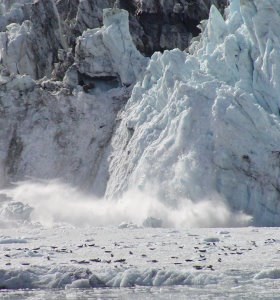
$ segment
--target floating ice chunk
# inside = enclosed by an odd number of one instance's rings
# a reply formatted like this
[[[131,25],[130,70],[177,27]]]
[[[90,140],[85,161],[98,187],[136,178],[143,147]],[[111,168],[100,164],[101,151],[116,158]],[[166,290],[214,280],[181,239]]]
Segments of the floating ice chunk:
[[[230,232],[225,230],[224,230],[217,232],[221,235],[226,235],[230,234]]]
[[[30,218],[30,214],[31,214],[33,210],[34,209],[27,204],[24,204],[20,202],[16,202],[12,201],[12,202],[5,203],[1,209],[0,210],[0,215],[4,218],[8,220],[28,221]]]
[[[87,289],[91,288],[91,286],[88,279],[81,279],[77,280],[68,285],[65,286],[66,289],[72,288]]]
[[[199,272],[196,273],[187,271],[165,270],[161,270],[153,268],[145,270],[130,269],[114,274],[115,273],[110,274],[110,277],[102,276],[103,280],[106,282],[106,286],[113,287],[132,287],[137,285],[140,286],[162,286],[185,285],[200,285],[200,286],[217,283],[218,277],[214,275],[208,273],[202,274]]]
[[[29,242],[25,239],[19,238],[7,238],[1,239],[0,237],[0,244],[22,244],[27,243]]]
[[[254,278],[255,279],[280,279],[280,269],[274,268],[273,269],[267,270],[263,270],[256,274]]]
[[[100,288],[104,287],[106,286],[104,282],[96,275],[93,274],[89,279],[89,284],[90,282],[91,287]]]
[[[131,228],[129,229],[133,228],[131,229],[136,228],[137,228],[139,227],[135,224],[131,222],[122,222],[122,223],[118,225],[119,230],[120,229],[122,229]]]
[[[162,227],[163,223],[161,219],[153,217],[149,217],[144,220],[143,225],[145,227],[158,228]]]
[[[216,237],[209,237],[207,238],[206,239],[205,237],[204,242],[211,243],[215,243],[220,241],[220,239]]]

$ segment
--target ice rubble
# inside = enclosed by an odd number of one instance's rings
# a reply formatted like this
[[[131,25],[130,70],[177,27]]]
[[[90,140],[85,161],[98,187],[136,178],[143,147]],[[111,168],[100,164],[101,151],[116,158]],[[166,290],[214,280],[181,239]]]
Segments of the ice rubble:
[[[94,274],[91,270],[83,268],[65,267],[48,268],[40,267],[31,268],[33,269],[21,270],[0,270],[1,289],[28,289],[51,288],[56,289],[67,288],[90,288],[121,287],[150,286],[194,285],[198,285],[203,286],[216,283],[219,276],[206,273],[196,273],[191,271],[171,270],[167,271],[159,269],[153,268],[142,270],[135,269],[135,268],[121,270],[109,270],[99,271],[98,275]]]
[[[142,78],[136,85],[122,115],[122,121],[113,139],[114,152],[110,167],[110,176],[106,193],[108,197],[113,197],[135,185],[141,189],[156,192],[156,196],[171,207],[182,207],[186,198],[198,201],[220,195],[226,199],[231,208],[244,211],[254,216],[255,224],[262,225],[280,225],[279,190],[279,155],[280,151],[279,92],[279,38],[280,6],[278,2],[257,0],[247,1],[232,0],[225,21],[216,8],[212,6],[209,19],[200,40],[192,45],[189,54],[176,50],[154,53]]]

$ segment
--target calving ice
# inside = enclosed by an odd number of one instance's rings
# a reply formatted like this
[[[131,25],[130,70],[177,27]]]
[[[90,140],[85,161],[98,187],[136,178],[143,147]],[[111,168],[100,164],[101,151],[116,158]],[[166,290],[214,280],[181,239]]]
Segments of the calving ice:
[[[192,44],[188,53],[176,49],[153,55],[145,72],[135,86],[122,114],[122,121],[113,138],[113,157],[109,169],[111,175],[107,183],[106,196],[113,197],[134,185],[143,190],[153,191],[154,195],[167,206],[172,208],[181,207],[189,198],[194,203],[219,195],[233,211],[241,210],[253,216],[253,224],[262,225],[279,225],[279,124],[279,34],[277,29],[280,21],[279,11],[280,5],[277,1],[259,1],[232,1],[226,12],[225,20],[216,8],[212,6],[208,22],[202,22],[203,31],[199,39]]]

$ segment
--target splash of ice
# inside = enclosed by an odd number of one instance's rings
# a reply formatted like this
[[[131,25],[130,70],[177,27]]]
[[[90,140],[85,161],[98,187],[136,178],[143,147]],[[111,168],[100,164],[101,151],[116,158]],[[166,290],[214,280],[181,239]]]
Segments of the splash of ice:
[[[176,208],[171,208],[151,196],[152,192],[141,192],[137,190],[131,190],[124,194],[122,198],[117,201],[97,199],[70,186],[63,184],[58,181],[46,182],[37,182],[32,181],[19,183],[12,189],[1,191],[13,200],[9,205],[17,208],[17,219],[35,222],[39,222],[44,225],[49,226],[59,223],[67,223],[76,226],[99,226],[118,225],[122,222],[127,222],[142,226],[154,227],[151,223],[151,220],[160,220],[160,224],[155,227],[214,227],[235,226],[244,226],[249,224],[251,218],[241,213],[233,214],[221,199],[212,197],[198,203],[194,203],[190,200],[186,199]],[[7,217],[4,213],[7,209],[6,205],[2,209],[2,215]],[[32,206],[33,210],[29,211]]]

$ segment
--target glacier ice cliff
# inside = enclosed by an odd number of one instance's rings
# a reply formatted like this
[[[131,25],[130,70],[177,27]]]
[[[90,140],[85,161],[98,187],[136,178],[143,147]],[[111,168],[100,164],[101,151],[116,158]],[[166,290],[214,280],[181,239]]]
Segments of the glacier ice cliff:
[[[5,32],[0,32],[0,59],[3,65],[11,72],[17,74],[28,74],[36,80],[45,76],[50,77],[53,64],[56,60],[56,54],[59,48],[65,49],[67,45],[63,35],[60,19],[55,3],[52,1],[35,1],[32,5],[28,2],[19,6],[17,10],[15,8],[9,11],[14,11],[16,24],[4,14],[4,24],[7,23]]]
[[[209,19],[199,41],[193,43],[188,54],[177,50],[155,53],[152,57],[141,81],[136,84],[129,100],[122,114],[122,121],[115,135],[112,143],[114,150],[110,168],[110,177],[107,187],[107,196],[112,197],[134,185],[143,190],[150,190],[167,205],[180,208],[186,199],[197,201],[213,197],[218,194],[224,198],[233,210],[241,210],[253,216],[257,225],[279,225],[280,202],[279,161],[280,138],[279,105],[279,34],[277,30],[280,20],[279,3],[272,1],[243,1],[233,0],[227,11],[226,21],[213,5],[211,9]]]
[[[84,10],[90,2],[82,0],[76,8],[75,1],[60,0],[56,1],[24,1],[26,5],[16,6],[18,24],[11,23],[11,12],[0,22],[7,30],[0,33],[1,76],[0,81],[0,158],[2,185],[29,177],[47,179],[58,178],[109,199],[120,198],[128,191],[137,189],[160,201],[166,208],[180,210],[190,202],[197,203],[206,200],[224,199],[225,203],[234,211],[242,211],[253,216],[255,225],[280,225],[280,202],[279,161],[280,157],[279,40],[280,5],[274,1],[250,0],[232,0],[223,17],[215,6],[211,7],[209,19],[201,23],[202,34],[193,41],[187,52],[178,49],[154,53],[150,59],[143,56],[135,47],[129,32],[127,12],[117,8],[104,10],[104,26],[96,28],[86,25]],[[153,11],[152,1],[136,1],[143,10]],[[42,20],[29,18],[35,11],[42,13]],[[74,43],[68,39],[76,37],[71,30],[82,30]],[[51,15],[52,19],[50,26],[45,28],[44,18]],[[62,6],[69,5],[68,13],[62,11]],[[180,6],[172,7],[175,14],[180,10]],[[98,24],[99,14],[95,19],[94,27]]]
[[[121,0],[119,3],[120,8],[127,10],[130,16],[129,19],[130,30],[134,43],[141,52],[150,55],[155,51],[178,47],[182,50],[188,46],[192,37],[198,35],[199,31],[197,26],[201,20],[208,18],[209,10],[212,4],[216,5],[222,12],[228,0],[201,0],[197,1],[187,0],[166,0],[162,1],[152,0]],[[40,44],[38,39],[42,25],[47,31],[56,27],[57,19],[53,11],[57,11],[61,19],[61,26],[65,39],[69,46],[75,46],[76,38],[82,35],[84,30],[98,28],[102,26],[102,21],[103,9],[114,7],[115,0],[55,0],[45,1],[41,0],[37,1],[37,8],[33,4],[34,0],[23,0],[19,1],[11,0],[0,0],[0,31],[6,31],[7,24],[16,23],[21,24],[27,20],[32,21],[37,38],[36,43]],[[46,28],[45,16],[52,21],[50,25],[55,27]],[[41,16],[42,20],[36,20],[36,16]]]
[[[103,195],[106,185],[108,175],[106,171],[106,152],[113,133],[118,112],[128,97],[131,89],[130,84],[134,83],[138,75],[147,63],[147,59],[138,52],[130,38],[128,25],[120,29],[117,25],[129,20],[126,12],[118,9],[103,12],[105,27],[92,31],[87,41],[90,46],[94,47],[94,43],[99,40],[100,32],[105,31],[101,44],[95,44],[96,53],[101,51],[104,56],[96,56],[92,53],[88,53],[85,60],[80,54],[86,52],[86,45],[79,45],[72,64],[65,74],[63,81],[49,80],[46,76],[36,81],[32,78],[33,73],[26,68],[31,65],[26,64],[24,72],[30,75],[23,75],[15,74],[8,64],[3,60],[0,82],[1,120],[1,145],[2,185],[28,177],[45,179],[62,178],[68,182],[89,190],[94,190],[97,195]],[[86,70],[98,65],[104,68],[102,75],[97,71],[93,74],[89,74]],[[102,65],[106,57],[111,59],[112,70],[105,74],[106,66]],[[23,57],[13,52],[8,57],[11,62]],[[116,33],[114,28],[118,29],[119,44],[112,38]],[[18,40],[18,31],[13,31],[14,35],[12,40]],[[122,65],[116,65],[115,59],[122,59]],[[128,59],[137,59],[139,63],[132,62]],[[119,48],[119,52],[114,51]],[[66,54],[62,51],[62,56]]]
[[[147,60],[138,51],[133,43],[132,39],[129,32],[128,21],[128,12],[124,10],[112,9],[106,9],[104,12],[104,26],[100,29],[95,29],[84,31],[83,35],[77,40],[76,52],[77,68],[81,74],[85,74],[91,77],[95,77],[118,76],[122,84],[128,86],[136,82],[137,76],[147,65]]]

